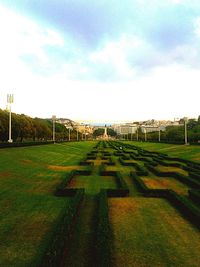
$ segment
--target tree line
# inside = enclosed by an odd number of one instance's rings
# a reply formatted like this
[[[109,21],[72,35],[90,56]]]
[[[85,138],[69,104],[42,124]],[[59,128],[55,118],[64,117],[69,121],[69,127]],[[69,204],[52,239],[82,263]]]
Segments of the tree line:
[[[52,139],[52,133],[53,123],[51,119],[32,118],[24,114],[20,114],[12,113],[12,136],[13,142],[34,141],[39,141],[43,140],[46,141]],[[0,110],[0,141],[5,143],[8,139],[9,126],[8,128],[9,121],[9,112],[5,110]],[[55,134],[56,140],[69,140],[69,130],[63,125],[59,123],[55,123]],[[77,135],[76,130],[70,130],[70,138],[75,139]]]

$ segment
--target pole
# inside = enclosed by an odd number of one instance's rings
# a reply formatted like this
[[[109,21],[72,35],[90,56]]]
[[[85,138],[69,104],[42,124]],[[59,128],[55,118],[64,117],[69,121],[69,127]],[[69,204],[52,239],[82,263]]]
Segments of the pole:
[[[161,140],[161,136],[160,127],[159,125],[158,131],[159,129],[159,134],[158,139],[159,143]]]
[[[78,128],[77,131],[77,142],[79,138],[78,133]]]
[[[185,145],[189,144],[188,143],[188,141],[187,138],[188,140],[187,135],[187,119],[185,117]]]
[[[144,129],[145,139],[145,143],[147,140],[147,134],[146,129]]]
[[[53,141],[55,145],[55,122],[56,116],[54,115],[52,116],[53,126]]]
[[[8,142],[11,143],[12,143],[11,134],[11,105],[10,103],[9,114],[9,138]]]
[[[9,137],[8,142],[11,143],[13,142],[12,138],[11,129],[12,131],[11,126],[11,105],[14,101],[14,99],[13,94],[7,94],[7,102],[9,105]]]
[[[55,144],[55,120],[53,120],[53,141]]]

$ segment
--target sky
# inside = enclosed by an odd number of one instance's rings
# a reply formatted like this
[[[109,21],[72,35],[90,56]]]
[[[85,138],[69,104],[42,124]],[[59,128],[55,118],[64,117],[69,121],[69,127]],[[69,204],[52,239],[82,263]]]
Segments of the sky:
[[[22,0],[0,0],[0,108],[6,109],[7,94],[14,94],[13,112],[34,117],[48,118],[53,116],[82,121],[130,121],[154,119],[160,120],[186,117],[197,118],[200,113],[199,105],[200,99],[200,0],[194,0],[109,0]]]

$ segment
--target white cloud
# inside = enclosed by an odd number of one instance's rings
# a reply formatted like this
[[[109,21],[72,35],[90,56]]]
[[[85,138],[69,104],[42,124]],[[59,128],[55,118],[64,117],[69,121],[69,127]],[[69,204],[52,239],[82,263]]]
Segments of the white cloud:
[[[134,35],[125,33],[115,40],[107,39],[103,45],[94,51],[90,50],[86,54],[82,54],[83,49],[77,46],[73,47],[72,41],[67,42],[57,31],[11,12],[6,9],[0,7],[0,32],[1,36],[0,49],[0,107],[5,108],[6,93],[14,93],[15,99],[13,111],[39,117],[50,117],[55,114],[59,117],[68,117],[74,119],[109,120],[115,120],[164,119],[187,116],[198,116],[200,92],[199,88],[200,80],[200,70],[186,66],[197,66],[199,52],[197,45],[187,44],[178,45],[173,49],[164,53],[148,42]],[[49,55],[45,50],[45,45],[60,48],[64,55],[68,51],[70,60],[59,58],[60,64],[59,72],[53,72],[46,76],[38,75],[30,69],[32,62],[24,63],[20,58],[25,54],[34,55],[40,61],[48,66],[58,62],[50,62]],[[197,39],[200,35],[200,22],[199,18],[195,20],[194,27]],[[108,83],[105,79],[106,75],[113,75]],[[74,52],[75,56],[70,58],[70,52]],[[102,73],[101,80],[96,78]]]
[[[58,33],[51,29],[47,28],[42,28],[41,26],[27,18],[20,16],[0,6],[0,32],[1,36],[0,49],[0,56],[4,59],[0,61],[2,62],[11,61],[17,58],[22,55],[26,54],[30,54],[36,56],[39,60],[44,61],[48,60],[46,54],[45,56],[44,47],[45,45],[58,46],[63,46],[64,42],[62,38]]]

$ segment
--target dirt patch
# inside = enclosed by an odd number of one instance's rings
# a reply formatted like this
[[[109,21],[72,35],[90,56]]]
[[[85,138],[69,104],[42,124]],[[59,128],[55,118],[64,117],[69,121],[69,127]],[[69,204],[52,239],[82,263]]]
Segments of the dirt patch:
[[[25,164],[32,164],[33,162],[32,161],[27,159],[24,159],[19,161],[22,163]]]
[[[4,171],[0,172],[0,177],[5,177],[3,178],[7,177],[7,178],[12,176],[12,173],[8,171]]]
[[[192,160],[197,161],[199,164],[200,160],[200,156],[197,156],[199,157],[192,158]]]
[[[48,165],[48,167],[47,165],[48,169],[58,171],[69,171],[79,169],[82,167],[80,166],[66,166],[52,165]]]
[[[116,216],[120,215],[118,217],[122,219],[123,216],[125,216],[130,213],[133,214],[134,214],[138,207],[137,202],[132,200],[133,199],[128,198],[124,198],[122,199],[109,199],[108,201],[109,205],[109,209],[111,214],[116,211],[116,207],[117,205],[117,210],[121,212],[116,212],[118,213],[114,215]]]
[[[77,188],[84,187],[85,186],[85,182],[83,181],[78,180],[74,178],[70,181],[70,182],[68,186],[66,187],[71,188]]]
[[[162,180],[158,181],[153,179],[148,179],[150,178],[146,179],[145,178],[143,179],[145,183],[147,186],[148,187],[153,189],[162,188],[168,188],[169,186],[169,182],[166,180]]]

